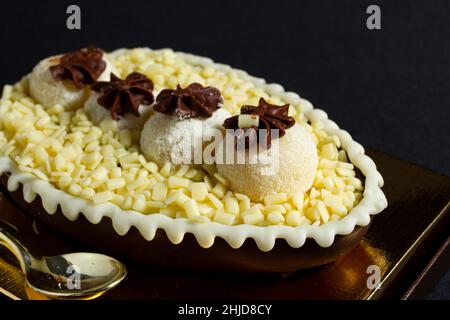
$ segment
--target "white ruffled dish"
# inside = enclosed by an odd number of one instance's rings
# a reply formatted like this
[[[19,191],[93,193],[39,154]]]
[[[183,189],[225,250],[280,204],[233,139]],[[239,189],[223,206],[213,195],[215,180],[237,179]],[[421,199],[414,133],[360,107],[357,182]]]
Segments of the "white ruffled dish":
[[[369,224],[372,216],[378,214],[387,207],[387,200],[381,189],[383,185],[383,179],[371,158],[365,155],[363,147],[352,139],[349,133],[339,128],[336,123],[329,119],[324,111],[315,108],[306,100],[300,98],[298,94],[291,92],[285,92],[282,86],[278,84],[266,84],[264,79],[249,76],[245,71],[233,69],[244,79],[252,82],[257,86],[266,90],[271,94],[279,97],[291,104],[300,103],[308,120],[316,122],[322,122],[325,132],[340,137],[342,147],[347,153],[349,160],[364,176],[364,185],[363,198],[345,217],[338,221],[331,221],[319,226],[304,225],[296,227],[284,226],[268,226],[264,227],[241,224],[243,225],[228,226],[214,222],[194,223],[182,218],[173,219],[162,214],[155,214],[145,215],[135,211],[122,209],[112,203],[96,205],[79,197],[75,197],[61,190],[29,173],[21,172],[12,160],[8,157],[0,157],[0,176],[9,171],[8,188],[10,192],[17,190],[22,185],[25,202],[31,202],[39,195],[42,205],[48,214],[54,215],[59,205],[64,216],[71,221],[77,221],[81,212],[91,224],[98,224],[104,217],[109,217],[116,233],[123,236],[134,226],[146,241],[153,240],[158,229],[162,229],[173,244],[181,243],[186,233],[192,233],[201,247],[206,248],[213,246],[216,237],[222,238],[234,249],[239,249],[248,238],[254,239],[257,246],[263,252],[271,251],[274,247],[277,238],[285,239],[291,248],[299,248],[303,246],[308,238],[314,239],[319,246],[326,248],[332,245],[337,235],[348,235],[354,231],[357,226],[365,227]],[[220,70],[231,70],[230,66],[214,63],[211,59],[190,54],[177,52],[181,56],[189,63],[194,65],[211,66]],[[124,48],[110,53],[111,56],[119,54]]]

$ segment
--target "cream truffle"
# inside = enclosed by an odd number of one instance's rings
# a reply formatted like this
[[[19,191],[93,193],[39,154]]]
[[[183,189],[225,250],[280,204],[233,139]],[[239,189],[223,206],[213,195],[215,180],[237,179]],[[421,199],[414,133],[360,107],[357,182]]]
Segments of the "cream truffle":
[[[55,69],[52,73],[52,67],[60,65],[62,58],[68,54],[52,56],[42,60],[35,66],[32,72],[28,75],[29,91],[30,95],[35,101],[48,108],[52,107],[56,104],[60,104],[67,110],[73,110],[82,106],[89,96],[90,91],[87,85],[81,86],[74,83],[73,79],[66,78],[59,80],[55,80]],[[102,52],[101,59],[104,62],[100,64],[105,68],[94,70],[101,75],[96,79],[91,80],[107,80],[111,72],[115,71],[114,66],[108,60]],[[84,50],[94,50],[92,49],[81,49]]]
[[[317,149],[311,134],[304,126],[297,124],[286,130],[285,135],[276,140],[272,140],[272,147],[267,150],[267,153],[255,152],[250,152],[247,148],[235,149],[235,160],[240,158],[245,160],[243,164],[233,163],[226,163],[225,159],[216,164],[218,172],[229,181],[231,189],[235,192],[242,193],[248,196],[253,201],[260,201],[267,195],[274,193],[284,193],[291,194],[295,192],[305,192],[311,188],[315,177],[318,164],[318,158]],[[226,148],[223,142],[219,148]]]
[[[208,139],[216,133],[221,133],[223,129],[222,125],[225,119],[230,116],[229,112],[223,108],[219,108],[208,118],[190,118],[184,119],[171,115],[157,112],[148,119],[143,128],[140,139],[140,145],[143,155],[149,160],[161,165],[167,162],[170,162],[175,165],[186,164],[194,164],[194,153],[198,150],[202,151],[204,146],[210,142]]]
[[[205,87],[198,83],[192,83],[183,89],[178,85],[176,89],[164,89],[158,95],[153,109],[157,112],[145,123],[140,139],[141,151],[148,160],[153,161],[160,165],[170,161],[173,165],[188,164],[199,164],[207,163],[211,164],[214,162],[213,155],[214,148],[209,154],[209,159],[203,159],[203,148],[211,142],[216,145],[216,139],[222,138],[223,125],[224,120],[231,115],[222,106],[224,102],[218,89],[210,86]]]

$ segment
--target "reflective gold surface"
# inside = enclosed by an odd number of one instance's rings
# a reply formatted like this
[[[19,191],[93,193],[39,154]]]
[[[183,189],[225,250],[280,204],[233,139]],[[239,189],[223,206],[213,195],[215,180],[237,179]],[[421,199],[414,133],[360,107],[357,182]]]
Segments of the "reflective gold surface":
[[[0,293],[1,293],[12,299],[17,300],[28,299],[25,291],[24,279],[18,267],[13,265],[9,262],[2,258],[3,252],[0,251]]]
[[[9,298],[15,300],[51,300],[51,299],[27,286],[24,280],[23,274],[20,270],[19,266],[14,263],[11,259],[5,259],[0,256],[0,294],[3,294]],[[94,295],[87,297],[85,297],[81,300],[90,300],[95,299],[99,297],[106,292],[101,292]],[[0,251],[0,255],[5,253]]]

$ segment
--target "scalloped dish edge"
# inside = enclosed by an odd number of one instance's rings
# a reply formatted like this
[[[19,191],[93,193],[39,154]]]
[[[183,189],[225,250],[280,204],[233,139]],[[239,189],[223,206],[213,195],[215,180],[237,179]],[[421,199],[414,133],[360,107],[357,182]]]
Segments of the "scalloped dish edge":
[[[189,63],[194,65],[209,66],[223,71],[232,70],[237,72],[245,79],[290,103],[301,103],[306,119],[322,122],[327,133],[336,135],[341,139],[342,148],[346,150],[349,159],[362,173],[365,177],[363,198],[345,217],[338,221],[331,221],[319,226],[304,225],[296,227],[284,226],[264,226],[240,225],[230,226],[213,222],[208,222],[200,224],[191,222],[186,219],[174,219],[161,214],[156,214],[145,215],[133,210],[123,210],[114,204],[110,203],[95,205],[82,198],[75,197],[61,190],[29,173],[22,172],[10,158],[5,156],[0,157],[0,175],[6,172],[12,173],[8,179],[7,187],[10,192],[17,190],[22,183],[24,200],[31,203],[39,194],[43,207],[50,216],[55,213],[59,205],[64,216],[71,221],[75,221],[81,212],[90,223],[97,224],[105,217],[110,217],[115,232],[123,237],[133,225],[147,241],[151,241],[154,237],[158,228],[164,230],[169,240],[174,244],[178,244],[183,240],[185,233],[192,233],[201,247],[208,248],[213,245],[216,237],[223,238],[232,248],[237,249],[241,247],[247,238],[253,238],[259,249],[264,252],[272,250],[277,238],[283,238],[292,248],[298,248],[303,246],[307,238],[312,238],[322,247],[328,247],[332,245],[336,235],[349,235],[356,226],[366,226],[370,223],[371,215],[375,215],[387,208],[387,200],[381,189],[383,185],[383,179],[372,159],[366,155],[363,147],[352,139],[349,133],[339,128],[336,123],[329,119],[324,111],[314,108],[311,103],[292,92],[285,92],[282,86],[278,84],[266,84],[265,80],[248,75],[245,71],[234,69],[227,65],[213,62],[211,59],[181,52],[174,52],[182,57]],[[113,56],[127,49],[118,49],[108,54]]]

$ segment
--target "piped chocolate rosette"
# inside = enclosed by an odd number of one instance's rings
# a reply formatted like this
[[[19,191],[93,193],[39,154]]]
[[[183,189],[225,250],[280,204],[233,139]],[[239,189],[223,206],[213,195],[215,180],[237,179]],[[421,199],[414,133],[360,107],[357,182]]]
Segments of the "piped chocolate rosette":
[[[59,63],[50,67],[50,71],[54,80],[59,81],[67,79],[71,80],[77,89],[81,89],[88,85],[92,84],[97,81],[106,68],[107,64],[103,59],[103,53],[101,49],[90,47],[92,48],[86,48],[65,54],[61,57]]]
[[[127,113],[131,113],[138,117],[140,116],[139,108],[143,105],[147,106],[152,104],[154,100],[152,92],[154,86],[152,81],[142,74],[137,72],[134,72],[130,74],[123,80],[112,73],[111,72],[110,81],[105,81],[97,82],[92,86],[92,90],[101,94],[97,99],[98,104],[105,108],[110,110],[111,116],[114,120],[118,120]]]
[[[109,127],[116,127],[120,130],[128,130],[138,136],[139,135],[143,125],[152,112],[151,106],[154,101],[153,91],[154,85],[152,81],[144,75],[138,72],[132,72],[123,79],[111,73],[109,81],[100,81],[93,84],[92,89],[93,93],[84,105],[84,109],[89,116],[90,120],[99,126],[103,121],[103,124]]]
[[[154,108],[157,112],[174,116],[180,119],[195,118],[208,118],[213,116],[214,112],[220,108],[223,102],[220,92],[217,88],[211,87],[205,87],[198,83],[193,83],[182,89],[178,84],[176,89],[165,89],[158,95],[156,104]]]
[[[273,134],[278,138],[285,135],[287,129],[295,125],[295,121],[293,117],[288,116],[289,105],[278,106],[268,103],[264,98],[260,98],[258,106],[252,106],[248,105],[241,107],[240,114],[226,119],[223,125],[225,129],[233,129],[236,137],[236,144],[238,148],[244,146],[247,148],[254,146],[258,143],[261,147],[270,148]]]

